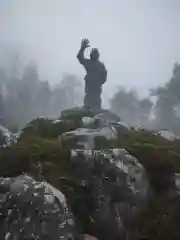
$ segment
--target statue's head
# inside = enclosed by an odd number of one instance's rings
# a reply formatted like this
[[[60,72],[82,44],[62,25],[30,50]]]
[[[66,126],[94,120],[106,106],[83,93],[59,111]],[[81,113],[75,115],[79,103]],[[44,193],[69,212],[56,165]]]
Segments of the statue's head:
[[[96,61],[98,60],[100,55],[98,49],[97,48],[93,48],[90,54],[90,56],[91,60]]]

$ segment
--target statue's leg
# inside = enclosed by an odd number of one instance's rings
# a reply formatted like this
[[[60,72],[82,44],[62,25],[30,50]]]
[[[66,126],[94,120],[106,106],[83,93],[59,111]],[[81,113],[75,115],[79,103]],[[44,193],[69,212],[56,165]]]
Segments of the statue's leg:
[[[100,109],[101,107],[101,98],[100,96],[93,93],[91,94],[86,94],[84,100],[84,106],[88,108],[90,108],[96,110]]]
[[[101,88],[98,87],[100,86],[91,86],[91,87],[86,85],[85,91],[84,104],[85,107],[97,110],[101,109]]]
[[[90,103],[89,98],[89,85],[87,83],[87,79],[85,82],[85,90],[84,103],[84,107],[86,108],[90,108],[90,104],[89,101]]]
[[[86,93],[84,99],[84,107],[87,108],[92,108],[90,99],[92,98],[90,97],[89,93]]]
[[[94,85],[93,92],[92,100],[93,102],[93,108],[97,110],[101,109],[101,95],[102,89],[101,91],[101,86],[97,85],[95,87]]]
[[[93,108],[96,109],[101,109],[101,99],[100,94],[94,94],[93,99]]]

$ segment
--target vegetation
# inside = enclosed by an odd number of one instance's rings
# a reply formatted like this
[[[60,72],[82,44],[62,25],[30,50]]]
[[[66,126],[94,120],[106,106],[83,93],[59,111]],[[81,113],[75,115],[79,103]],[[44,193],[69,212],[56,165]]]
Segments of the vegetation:
[[[28,138],[34,136],[47,139],[54,139],[58,137],[60,135],[65,132],[71,131],[77,129],[77,128],[82,126],[82,124],[80,120],[76,118],[77,119],[71,120],[73,119],[69,119],[61,121],[61,120],[54,122],[50,119],[38,118],[34,120],[27,124],[27,126],[22,130],[21,139]]]
[[[103,174],[103,169],[96,166],[95,172],[90,172],[93,170],[86,166],[80,156],[72,159],[70,151],[67,147],[61,146],[57,139],[57,135],[69,130],[77,129],[80,123],[72,119],[54,124],[52,120],[46,119],[36,119],[29,123],[25,129],[18,143],[6,148],[0,148],[0,176],[16,176],[24,172],[30,174],[40,180],[45,179],[64,192],[67,198],[72,210],[76,217],[78,226],[80,230],[92,233],[97,229],[93,227],[90,220],[91,210],[93,207],[93,197],[92,190],[85,182],[83,183],[79,177],[82,174],[89,178],[93,174]],[[180,172],[180,155],[176,152],[173,144],[161,137],[145,131],[136,131],[134,130],[125,135],[121,136],[115,141],[110,141],[99,138],[96,139],[96,148],[100,149],[104,148],[121,147],[126,149],[142,163],[146,170],[153,193],[146,211],[142,212],[138,218],[133,223],[132,229],[133,235],[133,239],[155,239],[159,240],[163,239],[178,239],[180,232],[178,227],[180,222],[178,213],[180,208],[178,195],[173,197],[167,192],[174,189],[174,172]]]

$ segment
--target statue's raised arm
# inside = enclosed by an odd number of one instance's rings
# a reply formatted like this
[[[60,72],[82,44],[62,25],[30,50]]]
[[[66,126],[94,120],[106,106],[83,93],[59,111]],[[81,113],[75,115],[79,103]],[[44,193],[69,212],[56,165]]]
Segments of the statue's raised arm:
[[[87,39],[83,39],[81,43],[81,46],[79,51],[77,55],[77,58],[81,64],[85,66],[87,61],[89,60],[84,57],[84,53],[85,49],[89,47],[89,40]]]

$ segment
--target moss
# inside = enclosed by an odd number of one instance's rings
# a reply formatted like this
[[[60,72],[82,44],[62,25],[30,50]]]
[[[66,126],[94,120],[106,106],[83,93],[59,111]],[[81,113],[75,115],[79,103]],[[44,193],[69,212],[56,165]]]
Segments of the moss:
[[[71,108],[73,109],[68,109],[62,112],[60,118],[58,119],[65,120],[74,120],[81,121],[82,117],[93,117],[96,113],[89,109],[83,108],[73,108],[75,109]]]
[[[174,172],[180,170],[180,156],[174,154],[174,153],[163,147],[157,147],[153,145],[147,145],[143,144],[139,146],[133,146],[128,149],[131,154],[136,157],[145,168],[152,188],[158,193],[159,192],[168,190],[169,188],[174,186],[174,179],[173,181]]]
[[[70,152],[59,147],[59,143],[55,140],[47,140],[36,137],[32,137],[22,141],[22,140],[17,144],[15,144],[10,147],[6,148],[0,148],[0,176],[15,176],[23,172],[27,172],[33,175],[36,175],[35,170],[33,167],[39,164],[42,166],[44,177],[52,182],[51,177],[53,176],[57,178],[59,177],[59,175],[64,173],[67,166],[68,160],[70,157]]]
[[[53,120],[50,119],[38,118],[29,123],[23,130],[22,134],[21,135],[21,139],[25,139],[30,137],[37,136],[42,138],[51,139],[57,138],[60,135],[65,132],[71,131],[81,127],[81,122],[76,120],[76,119],[60,121],[56,123],[53,123]]]
[[[134,232],[136,232],[136,238],[134,233],[132,240],[146,239],[149,240],[170,240],[168,239],[176,240],[180,239],[180,232],[179,228],[180,216],[180,206],[179,201],[180,201],[179,197],[176,197],[172,200],[168,199],[164,196],[162,196],[152,200],[149,204],[148,209],[140,214],[139,216],[133,224]]]
[[[134,144],[149,144],[157,146],[165,146],[169,147],[170,146],[170,142],[162,137],[160,136],[156,136],[153,134],[146,131],[132,131],[128,133],[123,135],[118,138],[118,145],[121,147],[125,148],[133,145]]]

